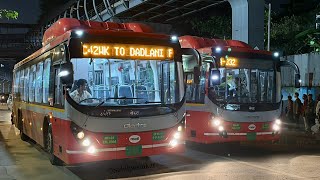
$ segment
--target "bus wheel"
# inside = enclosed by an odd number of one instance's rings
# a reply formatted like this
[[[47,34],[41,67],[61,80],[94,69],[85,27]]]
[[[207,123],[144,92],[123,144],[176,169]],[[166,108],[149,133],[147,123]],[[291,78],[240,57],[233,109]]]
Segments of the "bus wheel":
[[[18,120],[18,121],[20,125],[20,137],[22,141],[26,141],[30,139],[29,138],[23,131],[23,123],[22,119],[21,112],[17,112],[19,113]]]
[[[25,134],[21,131],[23,130],[20,130],[20,137],[22,141],[26,141],[29,140],[29,137]]]
[[[13,126],[14,124],[13,115],[13,111],[11,114],[11,122]]]
[[[49,154],[49,158],[52,165],[56,165],[61,166],[62,164],[61,160],[54,155],[53,138],[51,126],[49,126],[48,129],[46,139],[46,149]]]

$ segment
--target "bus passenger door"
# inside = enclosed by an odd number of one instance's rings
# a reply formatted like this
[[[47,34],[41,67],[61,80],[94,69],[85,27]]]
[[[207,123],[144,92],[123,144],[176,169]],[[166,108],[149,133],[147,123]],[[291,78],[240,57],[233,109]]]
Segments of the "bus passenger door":
[[[206,81],[206,70],[208,69],[202,67],[201,62],[200,55],[198,51],[194,49],[187,49],[182,56],[183,64],[183,68],[185,73],[186,95],[186,104],[187,102],[186,111],[186,136],[188,140],[191,140],[197,136],[199,125],[204,124],[200,122],[206,119],[202,118],[203,114],[203,109],[205,109],[204,98],[205,100],[205,89]]]
[[[53,71],[54,77],[51,79],[54,80],[53,85],[53,104],[54,108],[53,117],[51,120],[51,124],[54,142],[54,147],[57,153],[58,151],[63,146],[64,142],[62,142],[64,136],[63,133],[64,132],[62,122],[66,122],[61,118],[64,117],[64,97],[62,91],[62,85],[60,81],[60,77],[58,75],[60,72],[60,65],[55,65],[57,66],[53,66]]]

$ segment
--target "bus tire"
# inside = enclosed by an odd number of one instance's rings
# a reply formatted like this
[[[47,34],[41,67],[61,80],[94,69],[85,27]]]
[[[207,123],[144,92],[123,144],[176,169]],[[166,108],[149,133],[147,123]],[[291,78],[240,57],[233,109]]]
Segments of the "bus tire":
[[[51,126],[48,126],[48,128],[46,138],[46,145],[45,143],[46,150],[49,154],[49,159],[52,165],[56,165],[59,166],[63,165],[62,161],[57,157],[54,154],[53,139],[52,130]]]
[[[10,118],[11,116],[11,122],[13,126],[14,124],[13,113],[12,111]]]
[[[23,131],[23,124],[22,117],[22,113],[19,109],[18,114],[18,121],[20,132],[20,137],[22,141],[26,141],[30,139],[29,138]]]

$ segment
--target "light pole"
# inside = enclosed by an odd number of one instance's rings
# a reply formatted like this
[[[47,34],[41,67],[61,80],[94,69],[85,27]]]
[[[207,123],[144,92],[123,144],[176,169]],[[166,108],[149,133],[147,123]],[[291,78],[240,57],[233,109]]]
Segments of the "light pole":
[[[271,19],[271,3],[269,3],[268,6],[265,7],[268,8],[268,32],[267,47],[267,51],[270,51],[270,33]]]

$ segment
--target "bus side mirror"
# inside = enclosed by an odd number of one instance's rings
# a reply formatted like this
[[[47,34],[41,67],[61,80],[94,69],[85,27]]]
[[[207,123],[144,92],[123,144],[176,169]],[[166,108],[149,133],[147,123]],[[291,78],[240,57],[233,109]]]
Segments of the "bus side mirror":
[[[200,72],[199,67],[194,67],[193,73],[194,75],[194,79],[193,80],[194,84],[199,84],[200,82]]]
[[[221,82],[220,81],[221,77],[220,79],[220,70],[211,70],[210,78],[211,82],[211,86],[220,85]]]
[[[300,88],[301,83],[300,74],[295,74],[295,88]]]
[[[68,88],[72,86],[73,80],[73,67],[71,63],[66,63],[61,65],[60,71],[58,75],[60,77],[61,83],[67,87]]]

